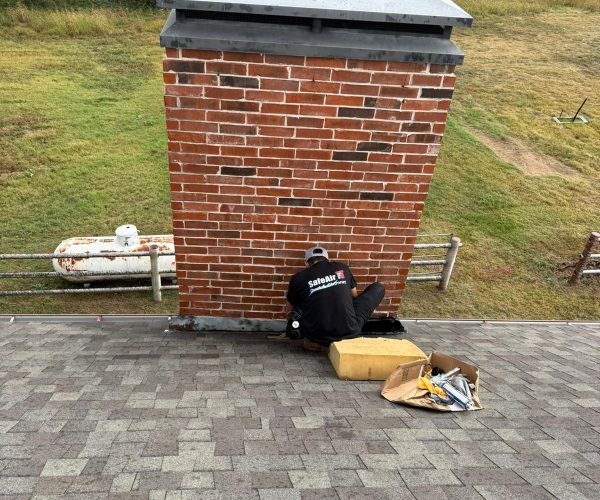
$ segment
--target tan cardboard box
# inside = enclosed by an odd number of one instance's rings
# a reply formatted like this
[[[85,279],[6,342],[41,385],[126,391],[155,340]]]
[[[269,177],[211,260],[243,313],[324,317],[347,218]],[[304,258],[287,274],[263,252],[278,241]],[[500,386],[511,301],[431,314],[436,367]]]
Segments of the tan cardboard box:
[[[427,358],[426,354],[414,344],[407,340],[403,339],[375,338],[366,338],[362,337],[340,341],[331,344],[329,352],[329,358],[339,378],[349,380],[385,380],[394,370],[399,365],[412,362],[419,359],[423,360]]]
[[[441,411],[465,411],[457,403],[451,406],[435,403],[428,395],[428,391],[417,388],[417,382],[421,369],[425,370],[429,367],[438,367],[445,373],[459,366],[461,375],[465,375],[475,386],[473,393],[474,410],[483,408],[479,399],[479,369],[474,366],[442,353],[434,352],[426,359],[402,364],[396,368],[390,376],[385,381],[380,394],[386,399],[390,401],[418,407],[429,408]]]

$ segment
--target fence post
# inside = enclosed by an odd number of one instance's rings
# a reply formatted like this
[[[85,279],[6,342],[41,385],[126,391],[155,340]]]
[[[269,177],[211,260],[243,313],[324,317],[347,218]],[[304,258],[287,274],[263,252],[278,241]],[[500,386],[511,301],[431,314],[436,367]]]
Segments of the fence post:
[[[162,300],[161,293],[161,279],[158,258],[159,260],[158,252],[159,254],[158,245],[152,245],[149,252],[150,253],[151,273],[151,277],[153,294],[153,298],[155,302],[159,302]]]
[[[446,254],[445,263],[442,270],[442,276],[438,288],[441,291],[446,291],[448,287],[450,278],[452,274],[453,269],[456,259],[458,251],[461,241],[459,237],[453,236],[451,239],[451,246]]]
[[[577,263],[574,271],[571,277],[568,282],[570,285],[574,285],[578,282],[581,277],[583,272],[587,266],[595,244],[600,242],[600,232],[592,232],[580,257]]]

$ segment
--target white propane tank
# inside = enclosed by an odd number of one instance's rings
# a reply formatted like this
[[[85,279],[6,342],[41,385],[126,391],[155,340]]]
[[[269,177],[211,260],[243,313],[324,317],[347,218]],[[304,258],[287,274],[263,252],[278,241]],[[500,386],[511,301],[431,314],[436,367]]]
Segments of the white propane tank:
[[[74,257],[58,258],[52,260],[53,267],[65,280],[76,283],[86,283],[94,281],[151,278],[150,256],[136,257],[125,257],[111,256],[94,258],[82,257]],[[88,237],[75,237],[62,241],[55,250],[54,254],[78,254],[129,253],[148,252],[153,245],[158,245],[158,252],[174,252],[173,235],[150,235],[140,236],[136,226],[128,224],[117,227],[114,238],[110,236]],[[159,269],[162,277],[176,279],[176,273],[175,256],[158,256]],[[98,275],[73,276],[72,272],[102,272]],[[141,274],[124,274],[122,273],[141,272]]]

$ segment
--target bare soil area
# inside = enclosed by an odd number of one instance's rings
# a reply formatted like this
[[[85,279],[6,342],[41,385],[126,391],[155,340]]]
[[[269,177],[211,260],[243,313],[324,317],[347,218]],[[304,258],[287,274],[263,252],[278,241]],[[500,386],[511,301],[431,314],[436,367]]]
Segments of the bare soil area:
[[[494,151],[499,158],[518,167],[522,172],[529,176],[556,176],[569,177],[578,176],[578,171],[566,166],[554,158],[534,151],[518,141],[512,138],[501,140],[490,137],[479,131],[470,129],[470,132],[481,142]]]

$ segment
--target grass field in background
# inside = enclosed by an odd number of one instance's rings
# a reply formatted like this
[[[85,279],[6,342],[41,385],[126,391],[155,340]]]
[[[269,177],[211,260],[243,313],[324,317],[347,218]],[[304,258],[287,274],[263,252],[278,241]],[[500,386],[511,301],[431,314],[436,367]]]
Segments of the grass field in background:
[[[456,96],[423,220],[422,232],[455,232],[464,241],[449,292],[440,294],[433,284],[409,284],[400,314],[412,317],[465,317],[555,319],[600,319],[600,279],[588,279],[573,289],[556,269],[561,262],[575,259],[591,230],[600,230],[600,121],[600,27],[600,4],[596,1],[468,1],[458,2],[477,17],[473,29],[456,29],[454,38],[466,55],[465,64],[459,68]],[[126,222],[136,224],[142,233],[171,233],[161,73],[162,51],[157,36],[167,13],[147,8],[129,9],[137,0],[118,2],[124,8],[106,9],[102,1],[44,1],[47,5],[85,7],[77,10],[31,9],[8,0],[0,0],[0,27],[0,68],[0,113],[0,252],[51,252],[59,241],[72,236],[111,234],[116,226]],[[0,313],[105,313],[176,312],[176,294],[165,292],[165,301],[157,306],[148,293],[128,295],[48,297],[0,299]],[[517,138],[533,150],[553,156],[578,173],[572,177],[529,177],[499,158],[470,133],[474,129],[496,138]],[[584,127],[556,126],[548,118],[562,109],[572,113],[585,96],[591,97],[584,111],[593,121]],[[48,270],[48,261],[33,266],[12,262],[10,270]],[[54,281],[30,280],[27,288],[68,286]],[[9,289],[18,283],[2,280],[0,288]]]

